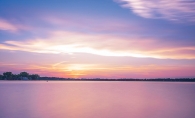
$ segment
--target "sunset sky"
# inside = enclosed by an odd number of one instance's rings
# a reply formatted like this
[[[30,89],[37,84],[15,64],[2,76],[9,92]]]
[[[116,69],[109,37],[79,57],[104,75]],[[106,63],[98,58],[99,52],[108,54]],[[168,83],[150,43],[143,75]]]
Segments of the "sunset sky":
[[[15,74],[24,71],[42,76],[68,77],[81,78],[141,78],[184,77],[195,77],[195,0],[146,0],[119,0],[0,0],[0,74],[7,71],[11,71]]]

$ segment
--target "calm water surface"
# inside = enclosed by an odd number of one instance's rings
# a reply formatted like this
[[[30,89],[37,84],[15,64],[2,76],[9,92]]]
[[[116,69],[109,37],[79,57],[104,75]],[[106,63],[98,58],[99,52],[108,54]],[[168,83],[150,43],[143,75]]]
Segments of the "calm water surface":
[[[0,81],[0,118],[195,118],[195,83],[163,82],[80,82],[76,81],[68,82],[62,82],[60,81],[56,82],[48,81],[50,82],[42,81],[35,82],[29,81]]]

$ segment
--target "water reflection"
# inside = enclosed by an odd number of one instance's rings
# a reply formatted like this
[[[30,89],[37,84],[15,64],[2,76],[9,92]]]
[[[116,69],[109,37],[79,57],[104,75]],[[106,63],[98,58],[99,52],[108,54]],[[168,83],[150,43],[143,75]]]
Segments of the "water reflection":
[[[195,118],[194,108],[195,109],[194,99],[195,100],[195,83],[175,83],[145,82],[50,82],[52,81],[47,82],[41,81],[43,82],[0,82],[0,118]]]

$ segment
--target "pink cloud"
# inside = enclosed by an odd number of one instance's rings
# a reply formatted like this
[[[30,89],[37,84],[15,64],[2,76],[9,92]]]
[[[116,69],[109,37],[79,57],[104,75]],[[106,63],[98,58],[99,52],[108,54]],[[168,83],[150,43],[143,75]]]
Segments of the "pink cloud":
[[[0,19],[0,30],[4,30],[17,31],[18,29],[16,26],[6,21],[7,20]]]
[[[107,31],[107,32],[111,31],[114,32],[139,31],[143,30],[143,27],[141,26],[136,22],[132,20],[130,24],[129,22],[123,19],[117,18],[118,19],[110,18],[97,18],[94,16],[92,17],[80,15],[79,14],[75,15],[71,15],[67,14],[67,16],[58,16],[47,14],[49,15],[42,15],[45,16],[41,18],[41,19],[50,24],[52,24],[59,27],[64,27],[68,29],[68,28],[73,29],[87,30],[91,32],[103,32]]]
[[[29,29],[27,30],[31,29],[27,26],[26,26],[19,24],[15,24],[8,21],[0,18],[0,30],[10,31],[13,32],[17,32],[19,30],[26,30]]]

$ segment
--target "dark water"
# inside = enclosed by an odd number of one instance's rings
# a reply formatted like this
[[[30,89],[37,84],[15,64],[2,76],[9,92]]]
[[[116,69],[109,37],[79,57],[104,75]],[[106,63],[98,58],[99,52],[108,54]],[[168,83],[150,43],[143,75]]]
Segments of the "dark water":
[[[50,82],[52,81],[47,82],[43,81],[37,82],[29,82],[19,81],[15,82],[11,81],[0,81],[0,118],[195,118],[195,83],[184,83],[174,82],[176,83],[162,82],[73,82]]]

